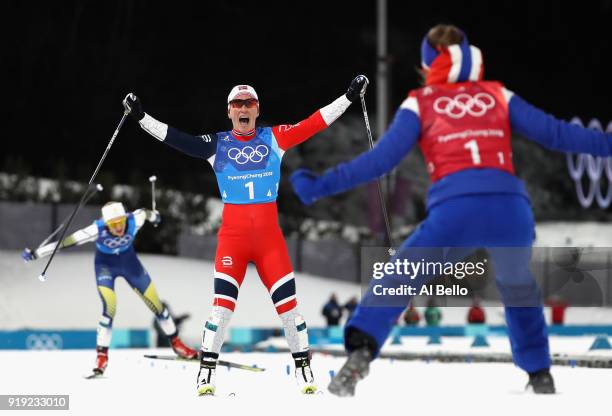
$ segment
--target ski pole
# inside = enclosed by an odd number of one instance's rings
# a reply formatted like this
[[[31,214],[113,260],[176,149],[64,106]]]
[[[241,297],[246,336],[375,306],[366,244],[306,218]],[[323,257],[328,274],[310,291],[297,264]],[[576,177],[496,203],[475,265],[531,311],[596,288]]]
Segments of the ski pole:
[[[103,186],[99,184],[95,184],[97,185],[92,189],[94,190],[87,189],[88,194],[86,198],[85,197],[84,205],[86,205],[89,200],[98,192],[102,191],[103,190]],[[39,248],[43,246],[49,242],[62,228],[66,222],[65,218],[60,225],[44,240],[39,244]]]
[[[390,224],[385,201],[384,198],[381,181],[378,178],[377,182],[379,198],[381,203],[381,207],[385,223],[387,236],[387,241],[389,245],[389,254],[394,256],[395,252],[393,248],[390,228]],[[364,118],[368,137],[369,141],[370,149],[373,149],[374,145],[365,101],[365,90],[360,96]]]
[[[155,187],[156,179],[157,179],[155,175],[149,177],[149,180],[151,184],[152,204],[152,211],[156,211],[156,204],[155,191]],[[157,227],[157,223],[156,224],[155,222],[154,227]]]
[[[75,216],[83,204],[89,188],[95,179],[106,157],[130,111],[125,110],[122,117],[109,142],[97,166],[88,183],[88,188],[83,194],[80,201],[72,212],[66,224],[63,229],[60,237],[43,271],[39,276],[39,280],[43,282],[46,281],[46,273],[58,249],[61,245],[68,229]]]
[[[149,180],[151,184],[152,202],[152,210],[155,211],[156,209],[155,187],[155,183],[157,179],[155,175],[149,177]]]

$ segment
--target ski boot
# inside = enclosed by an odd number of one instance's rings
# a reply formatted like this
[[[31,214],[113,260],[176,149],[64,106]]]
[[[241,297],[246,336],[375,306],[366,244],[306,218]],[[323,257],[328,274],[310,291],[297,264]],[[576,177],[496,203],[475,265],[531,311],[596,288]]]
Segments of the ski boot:
[[[314,378],[310,363],[310,355],[308,350],[304,352],[296,353],[292,354],[295,362],[295,378],[302,394],[316,394],[317,388],[314,382]]]
[[[378,348],[376,340],[370,335],[354,327],[348,327],[345,332],[345,343],[348,353],[348,358],[342,368],[332,379],[328,387],[329,392],[340,397],[354,396],[357,383],[368,375],[369,371],[369,364],[373,359]]]
[[[556,391],[553,378],[548,368],[547,368],[529,374],[529,381],[527,384],[526,389],[532,389],[535,394],[554,394]]]
[[[170,343],[173,350],[179,357],[186,359],[195,359],[199,353],[197,351],[186,346],[180,339],[177,335],[170,339]]]
[[[351,352],[346,362],[338,373],[332,379],[328,387],[329,392],[340,397],[354,396],[357,383],[368,375],[369,371],[369,365],[372,359],[372,355],[369,349],[365,348],[360,348]]]
[[[214,395],[216,390],[215,385],[216,369],[218,354],[208,353],[202,353],[200,361],[200,369],[197,378],[197,391],[199,396]]]
[[[108,363],[108,347],[104,347],[98,346],[96,349],[97,355],[96,362],[96,366],[93,370],[93,376],[101,376],[104,372],[107,367]]]

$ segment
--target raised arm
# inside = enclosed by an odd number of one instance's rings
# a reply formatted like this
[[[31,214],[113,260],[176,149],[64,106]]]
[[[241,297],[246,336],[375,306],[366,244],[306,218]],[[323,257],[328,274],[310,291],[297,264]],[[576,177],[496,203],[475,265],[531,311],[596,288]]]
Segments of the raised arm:
[[[144,112],[139,98],[130,92],[125,98],[123,102],[125,108],[129,111],[131,116],[138,122],[142,129],[160,141],[165,143],[184,153],[193,157],[207,159],[214,155],[216,151],[216,135],[210,134],[196,136],[183,132],[157,120]]]
[[[95,222],[87,227],[86,227],[75,232],[64,239],[61,244],[60,249],[83,244],[97,240],[98,234],[98,229]],[[25,261],[33,260],[50,255],[53,251],[58,242],[53,242],[33,250],[27,248],[21,253]]]
[[[158,211],[154,211],[143,208],[134,211],[133,213],[136,225],[137,232],[144,224],[146,220],[157,226],[161,221],[161,217]]]
[[[420,135],[420,126],[418,106],[414,97],[408,97],[398,110],[390,127],[371,150],[363,153],[351,161],[341,164],[318,177],[311,172],[303,169],[296,171],[291,177],[291,181],[296,193],[305,204],[311,204],[321,197],[338,193],[355,187],[361,184],[369,182],[391,171],[415,145]]]
[[[509,99],[509,111],[511,126],[513,131],[552,150],[575,153],[586,153],[596,156],[612,156],[612,134],[597,131],[559,120],[530,104],[515,94],[507,90],[506,95]]]
[[[369,81],[365,76],[359,74],[351,83],[347,92],[326,106],[318,110],[306,119],[295,124],[274,126],[272,129],[280,148],[285,151],[305,141],[317,133],[326,128],[342,115],[354,100],[358,99],[360,95],[364,93]]]

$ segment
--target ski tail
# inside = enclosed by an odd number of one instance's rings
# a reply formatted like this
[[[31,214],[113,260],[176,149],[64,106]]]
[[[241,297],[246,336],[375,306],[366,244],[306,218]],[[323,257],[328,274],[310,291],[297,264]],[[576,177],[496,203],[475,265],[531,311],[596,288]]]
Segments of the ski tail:
[[[265,368],[258,367],[254,366],[250,366],[233,362],[221,360],[217,360],[217,365],[244,370],[248,371],[259,372],[265,371]],[[144,357],[150,359],[164,360],[177,361],[188,361],[199,362],[199,357],[189,358],[184,358],[173,355],[153,355],[145,354]]]

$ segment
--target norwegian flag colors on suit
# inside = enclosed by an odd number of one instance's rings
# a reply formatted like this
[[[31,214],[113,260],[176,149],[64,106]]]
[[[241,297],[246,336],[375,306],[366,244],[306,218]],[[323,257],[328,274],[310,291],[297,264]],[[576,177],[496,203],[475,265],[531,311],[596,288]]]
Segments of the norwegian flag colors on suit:
[[[420,115],[422,132],[418,144],[425,158],[428,171],[433,182],[453,172],[469,168],[495,168],[514,173],[510,140],[510,129],[507,104],[501,84],[496,82],[468,82],[464,83],[427,86],[411,93],[402,107],[415,109]]]
[[[517,133],[549,149],[602,156],[612,156],[612,135],[586,129],[560,121],[531,105],[496,81],[483,81],[483,59],[479,49],[468,42],[464,34],[461,44],[433,47],[425,37],[422,46],[422,66],[425,76],[425,86],[410,92],[397,111],[391,124],[373,148],[350,161],[342,163],[319,176],[305,170],[296,171],[291,178],[295,191],[304,203],[309,204],[324,196],[335,194],[373,180],[392,171],[416,145],[422,151],[432,183],[427,194],[427,216],[401,246],[390,262],[401,260],[420,261],[417,248],[458,248],[485,247],[495,265],[495,279],[506,308],[505,313],[514,361],[523,371],[532,372],[550,367],[547,333],[539,291],[529,268],[535,226],[528,195],[523,182],[516,177],[512,161],[511,132]],[[411,296],[375,297],[374,285],[392,288],[404,280],[395,275],[387,275],[379,280],[374,279],[345,329],[345,340],[351,340],[356,332],[370,336],[380,350],[397,319],[411,300]],[[417,276],[414,281],[425,283],[427,279]],[[356,347],[347,341],[348,352]]]

